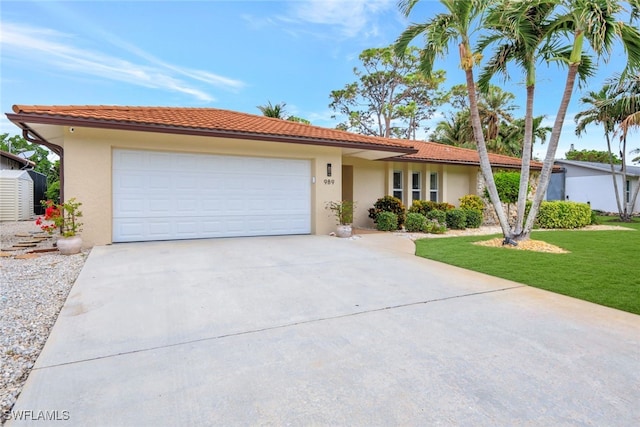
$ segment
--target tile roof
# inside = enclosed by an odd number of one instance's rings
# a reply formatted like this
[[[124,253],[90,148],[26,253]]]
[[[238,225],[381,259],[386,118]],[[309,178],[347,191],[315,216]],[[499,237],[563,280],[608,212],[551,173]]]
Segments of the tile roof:
[[[412,145],[419,151],[417,153],[405,155],[387,160],[414,161],[427,161],[437,163],[466,164],[475,165],[479,165],[479,156],[476,150],[458,147],[431,142],[417,141],[411,141]],[[490,153],[489,157],[493,167],[516,168],[521,168],[521,159],[508,156]],[[539,170],[543,167],[541,162],[531,161],[531,169]]]
[[[35,106],[13,105],[16,120],[30,120],[36,123],[46,123],[93,127],[100,127],[152,131],[169,130],[179,130],[183,133],[205,134],[224,133],[229,137],[247,137],[257,139],[267,139],[303,143],[323,143],[340,146],[345,143],[351,146],[363,146],[386,151],[395,151],[403,153],[416,152],[406,141],[362,135],[348,132],[251,114],[211,108],[156,107],[108,106]]]
[[[475,150],[445,145],[431,142],[411,141],[370,136],[245,113],[211,108],[119,106],[37,106],[13,105],[13,114],[7,114],[8,118],[15,123],[36,123],[73,126],[80,126],[215,136],[346,147],[386,151],[404,154],[399,157],[391,157],[387,160],[479,165],[479,156]],[[520,168],[520,159],[502,155],[489,154],[493,167]],[[532,161],[532,169],[541,169],[542,163]]]

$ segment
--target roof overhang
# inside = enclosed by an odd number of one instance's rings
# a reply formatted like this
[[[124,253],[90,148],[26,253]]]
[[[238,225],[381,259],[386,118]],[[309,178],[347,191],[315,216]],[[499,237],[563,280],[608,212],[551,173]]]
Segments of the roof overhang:
[[[336,140],[249,132],[174,126],[158,124],[92,119],[27,113],[6,113],[8,119],[24,130],[38,135],[47,142],[61,146],[65,127],[80,127],[141,132],[151,132],[169,134],[253,140],[334,147],[346,149],[342,152],[346,155],[374,160],[386,157],[416,153],[418,151],[409,145],[387,145],[371,143],[342,141]]]

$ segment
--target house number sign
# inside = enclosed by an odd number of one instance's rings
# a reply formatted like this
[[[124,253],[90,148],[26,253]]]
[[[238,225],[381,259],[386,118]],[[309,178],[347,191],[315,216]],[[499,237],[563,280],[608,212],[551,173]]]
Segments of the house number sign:
[[[335,184],[335,180],[333,179],[324,179],[324,184],[327,185],[331,185]]]

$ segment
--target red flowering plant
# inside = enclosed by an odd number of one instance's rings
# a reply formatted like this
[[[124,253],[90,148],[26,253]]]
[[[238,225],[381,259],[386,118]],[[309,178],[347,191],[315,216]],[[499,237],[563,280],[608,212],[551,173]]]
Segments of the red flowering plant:
[[[78,208],[83,204],[77,201],[73,198],[62,204],[56,204],[50,200],[42,202],[45,207],[45,215],[37,218],[36,223],[42,230],[50,234],[54,233],[56,229],[60,229],[60,234],[65,237],[71,237],[82,231],[82,223],[79,222],[78,218],[82,217],[82,213]]]

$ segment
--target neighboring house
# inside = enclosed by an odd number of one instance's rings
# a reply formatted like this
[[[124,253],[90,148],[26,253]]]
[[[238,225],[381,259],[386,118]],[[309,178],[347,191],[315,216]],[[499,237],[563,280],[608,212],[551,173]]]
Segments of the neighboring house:
[[[615,195],[610,165],[605,163],[565,160],[556,160],[555,165],[563,168],[564,182],[564,199],[580,202],[590,203],[592,209],[607,212],[618,212],[618,208]],[[639,183],[640,173],[640,167],[627,166],[627,177],[624,183],[621,172],[621,165],[614,165],[619,193],[621,197],[621,203],[630,204],[633,194]],[[640,196],[636,203],[631,212],[640,212]]]
[[[31,169],[36,166],[33,161],[26,159],[5,151],[0,150],[0,170],[24,170]]]
[[[61,154],[62,193],[65,200],[74,197],[83,203],[84,241],[89,245],[115,242],[290,234],[327,234],[335,229],[334,218],[325,206],[329,201],[352,200],[357,203],[354,226],[373,227],[366,210],[379,198],[389,194],[397,196],[408,206],[413,199],[427,199],[457,204],[460,196],[478,193],[482,187],[477,151],[432,143],[380,138],[232,111],[204,108],[75,106],[15,106],[6,116],[21,129],[29,140],[38,142]],[[491,154],[495,168],[520,169],[520,159]],[[532,169],[541,170],[541,163],[534,163]]]

